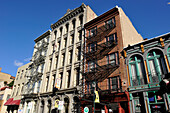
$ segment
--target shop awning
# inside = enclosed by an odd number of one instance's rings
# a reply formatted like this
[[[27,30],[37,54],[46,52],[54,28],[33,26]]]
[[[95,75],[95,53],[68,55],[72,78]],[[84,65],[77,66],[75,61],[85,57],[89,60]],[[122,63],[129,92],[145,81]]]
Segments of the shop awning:
[[[9,98],[5,104],[3,105],[10,105],[10,104],[13,100],[13,98]]]
[[[11,105],[19,105],[21,100],[13,100],[13,98],[9,98],[11,99],[8,99],[6,103],[3,105],[8,105],[6,106]]]
[[[21,100],[13,100],[11,103],[11,105],[19,105]]]

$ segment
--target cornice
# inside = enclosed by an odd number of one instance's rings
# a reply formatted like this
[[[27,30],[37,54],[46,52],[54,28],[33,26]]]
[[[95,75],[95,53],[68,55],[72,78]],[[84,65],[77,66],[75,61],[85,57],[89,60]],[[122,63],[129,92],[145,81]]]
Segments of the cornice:
[[[51,31],[52,30],[49,30],[47,31],[43,34],[34,40],[35,44],[36,43],[45,37],[49,35],[50,35]]]
[[[69,11],[68,10],[66,14],[55,23],[51,25],[51,29],[53,30],[65,22],[69,20],[75,16],[83,12],[84,12],[84,8],[87,6],[84,4],[81,5],[81,6],[72,10]]]

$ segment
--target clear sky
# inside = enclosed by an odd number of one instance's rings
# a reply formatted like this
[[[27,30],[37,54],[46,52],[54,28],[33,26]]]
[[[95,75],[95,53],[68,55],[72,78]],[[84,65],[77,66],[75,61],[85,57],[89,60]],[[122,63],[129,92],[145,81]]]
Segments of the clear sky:
[[[66,13],[67,9],[73,9],[80,6],[83,3],[90,6],[98,16],[105,12],[117,5],[123,9],[126,14],[130,19],[137,30],[144,38],[149,38],[157,36],[165,33],[170,32],[170,0],[0,0],[0,67],[2,67],[2,72],[8,73],[15,77],[18,68],[20,66],[29,62],[29,60],[32,56],[34,44],[34,40],[39,36],[45,32],[50,29],[50,24],[54,23]]]

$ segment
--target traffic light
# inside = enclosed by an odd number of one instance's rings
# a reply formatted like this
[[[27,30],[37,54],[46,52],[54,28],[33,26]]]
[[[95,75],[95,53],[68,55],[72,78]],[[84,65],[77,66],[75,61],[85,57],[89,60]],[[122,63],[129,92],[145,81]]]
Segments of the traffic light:
[[[162,94],[166,93],[170,93],[170,78],[166,79],[163,79],[160,83],[160,91]]]

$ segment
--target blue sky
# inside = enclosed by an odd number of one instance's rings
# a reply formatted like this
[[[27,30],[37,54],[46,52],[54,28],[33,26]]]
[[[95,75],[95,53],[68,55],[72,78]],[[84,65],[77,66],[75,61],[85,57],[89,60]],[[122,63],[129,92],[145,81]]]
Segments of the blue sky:
[[[144,38],[149,38],[157,36],[165,33],[170,32],[170,0],[0,0],[0,67],[2,67],[2,72],[8,73],[15,77],[17,70],[18,66],[28,63],[32,55],[34,44],[34,39],[35,39],[49,29],[51,24],[54,23],[65,14],[68,8],[73,9],[80,6],[83,3],[90,6],[94,11],[98,15],[102,14],[117,5],[123,9],[126,14],[130,19],[137,30]]]

